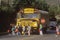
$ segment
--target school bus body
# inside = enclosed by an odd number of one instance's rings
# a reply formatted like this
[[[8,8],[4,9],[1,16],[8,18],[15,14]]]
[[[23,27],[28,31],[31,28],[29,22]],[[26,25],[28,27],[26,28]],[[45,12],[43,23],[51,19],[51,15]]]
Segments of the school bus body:
[[[25,9],[22,9],[22,11],[21,11],[17,13],[17,21],[16,21],[16,26],[21,25],[22,27],[30,25],[31,28],[31,33],[38,33],[39,23],[40,23],[40,13],[39,10],[35,10],[34,8],[25,8]],[[22,12],[24,10],[25,12]],[[30,10],[29,9],[30,9]],[[29,11],[29,12],[28,12]]]

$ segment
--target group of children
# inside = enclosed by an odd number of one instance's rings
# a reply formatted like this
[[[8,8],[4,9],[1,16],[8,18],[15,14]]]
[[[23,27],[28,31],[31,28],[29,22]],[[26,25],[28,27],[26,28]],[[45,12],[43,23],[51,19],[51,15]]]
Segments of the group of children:
[[[29,36],[31,31],[31,26],[29,25],[27,26],[22,26],[24,27],[20,26],[16,27],[17,26],[12,27],[11,30],[11,34],[14,35],[25,35],[27,33]],[[42,28],[43,28],[42,24],[40,24],[39,29],[39,34],[42,35],[43,35],[43,33]],[[59,35],[60,34],[59,29],[60,28],[56,26],[56,34]],[[8,31],[9,33],[9,30]]]
[[[25,35],[27,33],[29,36],[30,34],[31,27],[29,25],[27,26],[23,26],[23,27],[19,25],[20,26],[13,26],[10,31],[8,29],[8,32],[11,32],[12,35]]]

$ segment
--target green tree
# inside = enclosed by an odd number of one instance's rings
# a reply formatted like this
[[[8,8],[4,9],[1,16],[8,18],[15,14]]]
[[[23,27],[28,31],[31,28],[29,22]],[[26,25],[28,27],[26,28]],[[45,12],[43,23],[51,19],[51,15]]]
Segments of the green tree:
[[[32,7],[42,10],[48,10],[49,6],[47,4],[44,0],[13,0],[13,4],[9,4],[7,5],[6,3],[2,2],[2,9],[1,7],[2,11],[8,12],[7,11],[11,12],[15,12],[19,10],[20,10],[20,8],[28,7]]]
[[[60,7],[56,6],[50,6],[49,9],[49,15],[53,15],[52,16],[54,15],[55,16],[59,14],[60,14]]]
[[[46,5],[48,4],[43,0],[37,0],[39,1],[35,0],[14,0],[14,6],[13,4],[14,7],[19,9],[20,8],[28,7],[32,7],[37,8],[43,10],[48,10],[49,6],[50,5]]]
[[[36,0],[35,6],[39,9],[48,11],[49,5],[44,1],[46,0]]]
[[[1,7],[0,5],[1,9],[2,12],[11,13],[15,11],[13,7],[13,5],[11,8],[10,4],[7,4],[3,1],[1,1]]]

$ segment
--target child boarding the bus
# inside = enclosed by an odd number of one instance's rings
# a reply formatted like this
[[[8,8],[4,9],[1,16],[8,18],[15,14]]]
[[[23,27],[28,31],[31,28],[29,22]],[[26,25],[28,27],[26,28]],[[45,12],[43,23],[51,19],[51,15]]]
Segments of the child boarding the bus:
[[[39,34],[42,35],[43,35],[42,29],[43,27],[41,23],[39,29]]]

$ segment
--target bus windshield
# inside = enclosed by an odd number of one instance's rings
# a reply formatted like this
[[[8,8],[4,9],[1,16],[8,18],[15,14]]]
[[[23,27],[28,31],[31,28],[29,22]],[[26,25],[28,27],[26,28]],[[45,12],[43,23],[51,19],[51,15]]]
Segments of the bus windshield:
[[[40,18],[40,15],[36,13],[32,14],[25,14],[21,15],[21,18]]]

